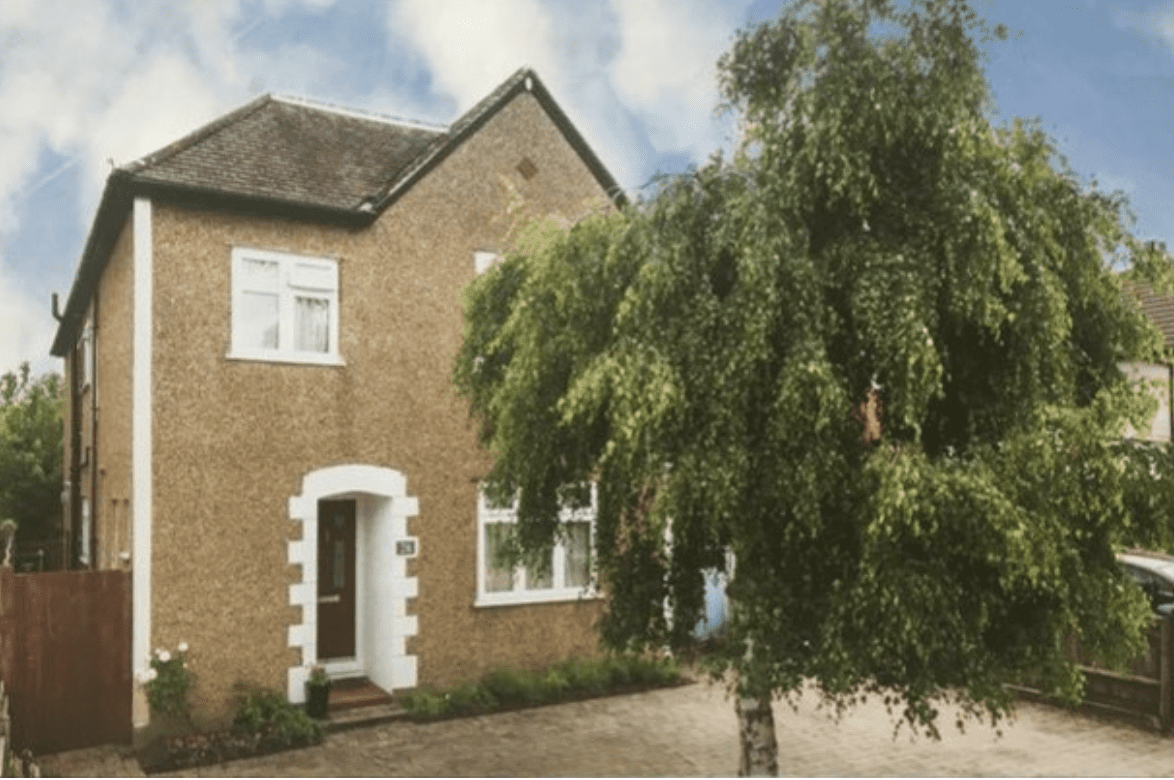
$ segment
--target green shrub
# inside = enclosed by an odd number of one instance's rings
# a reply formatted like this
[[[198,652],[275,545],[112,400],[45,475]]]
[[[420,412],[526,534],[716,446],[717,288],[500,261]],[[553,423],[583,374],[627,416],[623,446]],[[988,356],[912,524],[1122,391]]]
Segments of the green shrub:
[[[499,703],[490,691],[479,685],[464,684],[445,694],[446,699],[445,714],[474,714],[494,709]]]
[[[630,654],[617,654],[596,658],[571,658],[540,672],[526,671],[511,667],[500,667],[487,672],[477,685],[463,684],[447,692],[439,692],[423,689],[399,695],[399,702],[409,714],[419,719],[432,719],[456,715],[478,714],[500,708],[555,702],[577,695],[601,695],[613,690],[634,685],[661,685],[676,682],[680,677],[680,666],[672,659],[665,660]]]
[[[560,665],[559,670],[567,680],[571,690],[590,694],[600,694],[606,691],[608,686],[608,676],[606,671],[597,660],[578,658],[572,658]]]
[[[608,655],[601,663],[603,671],[607,678],[609,688],[618,688],[627,686],[632,683],[631,660],[635,657],[626,655]]]
[[[549,669],[541,680],[542,701],[557,701],[563,698],[570,689],[570,683],[562,673],[556,668]]]
[[[629,672],[631,683],[639,685],[662,685],[677,682],[680,678],[681,673],[680,666],[674,658],[660,659],[644,656],[628,656]]]
[[[481,687],[487,691],[502,705],[509,706],[537,703],[543,699],[540,683],[535,674],[510,667],[502,667],[490,671],[481,679]]]
[[[153,712],[187,717],[189,713],[187,695],[195,680],[186,659],[188,648],[187,643],[181,643],[174,652],[158,648],[149,659],[149,667],[142,679],[149,704]]]
[[[407,712],[412,715],[423,718],[434,718],[443,716],[447,712],[446,700],[439,695],[429,690],[421,689],[401,695],[399,701]]]
[[[322,727],[301,709],[289,703],[285,696],[272,690],[256,687],[238,686],[236,693],[237,713],[233,722],[233,729],[263,734],[265,738],[282,746],[313,743],[319,741],[322,735]]]

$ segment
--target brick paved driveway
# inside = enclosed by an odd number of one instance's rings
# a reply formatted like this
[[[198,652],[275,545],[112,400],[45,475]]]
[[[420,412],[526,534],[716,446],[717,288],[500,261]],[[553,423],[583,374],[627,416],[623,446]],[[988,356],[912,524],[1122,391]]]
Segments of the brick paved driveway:
[[[426,725],[400,722],[332,734],[316,747],[186,772],[182,776],[721,776],[736,773],[737,734],[732,706],[720,688],[701,683],[680,688]],[[1149,776],[1174,774],[1174,740],[1128,724],[1070,712],[1046,705],[1021,702],[1016,719],[998,739],[991,729],[972,726],[964,733],[944,731],[942,741],[911,740],[905,730],[894,740],[892,722],[876,700],[854,711],[837,724],[816,708],[814,697],[807,696],[794,713],[785,703],[776,706],[781,774],[843,776],[963,776],[986,775]],[[137,772],[137,763],[118,759],[113,749],[63,754],[59,762],[46,762],[46,770],[75,774],[113,774]]]

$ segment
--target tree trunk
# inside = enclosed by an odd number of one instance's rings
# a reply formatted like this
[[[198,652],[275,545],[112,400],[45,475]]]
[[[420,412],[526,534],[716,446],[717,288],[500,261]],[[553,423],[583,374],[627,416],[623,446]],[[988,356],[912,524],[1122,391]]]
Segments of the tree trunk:
[[[739,723],[740,751],[739,776],[777,776],[778,772],[777,745],[772,708],[772,699],[769,695],[758,697],[735,697],[735,707]]]

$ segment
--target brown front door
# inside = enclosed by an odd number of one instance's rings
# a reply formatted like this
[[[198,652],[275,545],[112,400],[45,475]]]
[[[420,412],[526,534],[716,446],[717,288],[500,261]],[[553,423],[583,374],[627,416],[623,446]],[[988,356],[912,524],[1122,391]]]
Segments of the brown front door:
[[[322,660],[355,658],[355,536],[356,502],[351,500],[321,500],[318,505],[318,607],[317,634],[318,658]]]

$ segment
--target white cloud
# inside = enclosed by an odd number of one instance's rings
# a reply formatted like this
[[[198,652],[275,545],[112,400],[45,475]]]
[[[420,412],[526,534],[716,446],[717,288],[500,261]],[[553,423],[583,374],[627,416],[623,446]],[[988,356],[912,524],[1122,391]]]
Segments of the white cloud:
[[[237,56],[238,66],[242,72],[249,74],[248,92],[252,93],[271,92],[320,99],[330,99],[346,88],[349,75],[345,73],[346,63],[332,55],[306,44],[287,44],[268,50],[246,52]]]
[[[749,0],[716,4],[702,0],[579,0],[541,3],[537,0],[393,0],[388,19],[391,48],[406,43],[425,58],[436,90],[454,98],[459,112],[468,109],[521,65],[534,66],[584,136],[626,189],[641,185],[654,173],[657,154],[683,153],[700,162],[727,140],[733,122],[721,121],[713,113],[717,100],[714,64],[745,15]]]
[[[55,330],[55,323],[51,316],[48,301],[39,301],[7,271],[3,257],[0,257],[0,374],[13,370],[23,361],[28,360],[34,373],[38,374],[53,370],[60,371],[59,362],[49,356],[49,350]]]
[[[728,128],[713,115],[718,99],[715,64],[720,54],[728,48],[749,4],[748,0],[719,4],[698,0],[610,0],[620,26],[621,49],[611,67],[613,83],[623,102],[641,117],[649,129],[653,145],[661,152],[680,151],[702,156],[722,145]]]
[[[208,80],[194,65],[176,54],[160,52],[135,69],[93,119],[84,138],[79,140],[89,175],[82,194],[83,214],[92,214],[110,168],[109,161],[122,165],[146,155],[185,135],[220,114],[237,91]]]
[[[0,1],[0,159],[0,240],[17,234],[19,205],[52,174],[38,167],[49,159],[75,164],[82,175],[75,230],[87,231],[109,169],[109,158],[122,165],[182,136],[247,99],[251,77],[258,72],[280,79],[290,77],[306,58],[277,61],[243,48],[239,31],[256,21],[241,18],[247,9],[263,15],[278,14],[297,4],[320,8],[325,0],[269,0],[259,9],[245,6],[238,0],[215,0],[178,4],[156,0],[127,3],[110,0],[70,0],[62,5],[28,0]],[[54,326],[46,305],[18,284],[28,271],[10,263],[0,280],[0,372],[11,369],[20,357],[37,359],[46,354]]]
[[[194,3],[141,2],[115,6],[112,0],[70,0],[67,21],[43,3],[5,1],[0,16],[0,44],[5,52],[0,71],[0,162],[0,214],[11,213],[10,201],[33,177],[42,149],[66,156],[80,155],[87,178],[82,199],[83,219],[87,225],[109,169],[108,159],[120,165],[160,148],[246,100],[255,74],[263,74],[272,83],[306,83],[296,74],[329,72],[310,47],[287,47],[278,54],[242,50],[237,29],[253,19],[241,19],[244,9],[239,0],[211,0]],[[330,4],[330,0],[267,0],[261,13],[279,14],[300,3],[315,9]]]
[[[1114,23],[1120,28],[1135,31],[1164,43],[1169,48],[1174,49],[1174,2],[1165,2],[1144,10],[1118,9],[1113,11],[1112,16]]]
[[[223,49],[197,46],[193,41],[227,37],[235,3],[215,6],[222,14],[214,18],[205,4],[185,6],[190,12],[182,15],[156,4],[132,5],[125,15],[116,15],[103,0],[73,0],[68,6],[68,22],[44,6],[3,17],[1,37],[9,43],[0,75],[0,104],[14,108],[0,116],[0,137],[18,142],[0,146],[0,206],[8,206],[33,176],[43,150],[70,157],[80,154],[86,175],[84,205],[86,223],[108,169],[107,158],[123,163],[171,140],[209,117],[210,102],[221,108],[241,90],[224,79]],[[188,60],[191,51],[204,52],[197,61]]]
[[[581,0],[563,5],[542,4],[535,0],[396,0],[388,16],[390,47],[406,43],[423,56],[436,89],[456,100],[458,114],[470,108],[521,66],[534,67],[569,117],[624,187],[642,184],[651,172],[640,155],[641,145],[618,115],[623,111],[609,80],[607,66],[615,48],[614,16],[607,12],[606,0],[592,4]]]
[[[557,79],[560,68],[554,45],[552,17],[539,0],[496,0],[492,3],[481,0],[400,0],[389,15],[390,32],[393,38],[403,35],[428,59],[436,85],[445,93],[455,98],[460,111],[468,109],[521,66],[530,65],[547,79]]]

